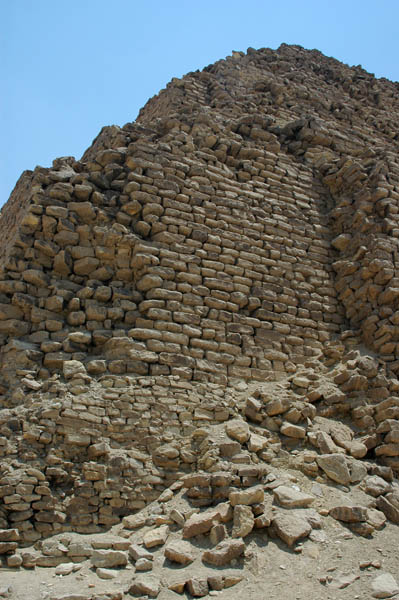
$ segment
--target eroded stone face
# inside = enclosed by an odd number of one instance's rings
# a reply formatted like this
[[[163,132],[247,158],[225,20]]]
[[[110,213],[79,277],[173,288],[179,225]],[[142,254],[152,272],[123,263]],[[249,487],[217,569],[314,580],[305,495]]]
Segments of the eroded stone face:
[[[372,452],[385,466],[385,474],[399,471],[398,384],[391,375],[398,372],[397,216],[399,195],[395,122],[398,90],[388,82],[301,48],[282,47],[278,52],[254,51],[189,75],[147,103],[135,125],[105,128],[79,162],[70,157],[56,160],[51,168],[24,174],[1,214],[0,315],[0,396],[2,434],[0,453],[12,470],[1,475],[3,528],[9,527],[29,543],[63,530],[98,531],[123,521],[130,531],[155,522],[163,527],[169,515],[134,516],[183,472],[201,469],[186,494],[197,509],[229,499],[234,507],[253,507],[265,500],[251,467],[275,458],[280,443],[287,448],[315,447],[296,457],[296,466],[312,478],[324,473],[334,482],[348,487],[366,477],[366,467],[358,460]],[[218,518],[171,516],[188,536],[210,532],[216,542],[225,535],[222,523],[234,518],[230,504]],[[385,515],[397,523],[398,504],[392,490],[375,480],[367,486]],[[311,428],[317,413],[327,418],[345,418],[366,435],[356,441],[350,427]],[[224,439],[200,445],[201,429],[226,422]],[[317,358],[334,368],[320,387],[311,366]],[[274,382],[277,386],[250,395],[245,381]],[[245,514],[252,523],[248,509],[236,508],[236,531],[244,531]],[[14,467],[21,457],[29,464],[46,464],[44,472]],[[254,514],[257,529],[269,526],[272,514]],[[279,495],[283,506],[311,501]],[[249,468],[225,474],[225,462]],[[20,414],[13,409],[42,403],[41,407]],[[369,356],[356,350],[359,341],[372,350]],[[18,541],[0,538],[4,551]],[[253,432],[253,424],[261,428],[265,436]],[[159,502],[172,498],[170,488]],[[384,519],[374,513],[376,524]]]

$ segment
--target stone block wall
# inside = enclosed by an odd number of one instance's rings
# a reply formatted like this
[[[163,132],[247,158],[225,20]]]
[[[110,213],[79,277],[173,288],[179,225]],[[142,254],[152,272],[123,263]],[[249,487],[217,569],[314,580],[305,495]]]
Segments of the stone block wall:
[[[233,160],[241,169],[237,172],[211,154],[198,149],[189,157],[180,151],[179,136],[173,133],[163,145],[141,139],[123,148],[100,150],[93,161],[82,164],[67,158],[50,170],[38,169],[33,175],[29,207],[22,206],[23,220],[2,267],[0,325],[2,340],[4,393],[15,375],[14,366],[42,378],[62,369],[64,360],[81,360],[90,374],[109,372],[116,374],[157,375],[177,374],[186,379],[226,382],[228,376],[263,379],[271,372],[289,372],[307,356],[320,353],[324,343],[345,321],[334,290],[328,227],[326,223],[326,191],[308,168],[274,151],[243,147]],[[3,220],[11,209],[5,206]]]

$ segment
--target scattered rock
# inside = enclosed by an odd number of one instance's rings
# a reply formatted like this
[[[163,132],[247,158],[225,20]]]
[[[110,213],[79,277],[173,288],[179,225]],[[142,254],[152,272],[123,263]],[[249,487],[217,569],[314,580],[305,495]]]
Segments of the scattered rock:
[[[19,568],[22,564],[22,556],[18,554],[12,554],[14,555],[7,556],[7,566],[10,568]]]
[[[368,512],[366,507],[361,506],[357,506],[341,505],[330,509],[329,513],[334,519],[349,523],[355,523],[367,521]]]
[[[209,536],[210,541],[213,545],[217,545],[219,543],[227,537],[227,533],[226,528],[223,524],[220,523],[213,526],[210,531]]]
[[[75,563],[71,562],[69,563],[63,563],[57,566],[55,570],[55,574],[64,576],[68,575],[74,571],[76,566],[77,566]]]
[[[289,508],[295,508],[306,507],[313,503],[315,499],[312,495],[301,492],[291,487],[287,486],[280,486],[275,488],[273,492],[274,496],[277,501],[282,507]]]
[[[216,510],[210,510],[205,512],[192,515],[185,523],[183,529],[183,538],[187,539],[201,534],[207,533],[211,529],[213,525],[220,521],[220,513]]]
[[[123,527],[130,530],[131,529],[136,529],[142,527],[146,524],[146,517],[144,514],[138,513],[136,514],[127,516],[123,518],[122,523]]]
[[[367,521],[374,529],[378,529],[378,530],[382,529],[385,525],[387,520],[385,515],[383,512],[376,509],[371,508],[367,508]]]
[[[374,497],[377,497],[386,493],[390,490],[391,486],[389,482],[385,481],[382,477],[375,475],[366,478],[363,483],[363,487],[364,491]]]
[[[257,504],[263,502],[264,498],[264,489],[260,486],[255,486],[250,488],[242,490],[235,490],[230,493],[229,498],[230,503],[232,506],[241,505],[250,505]]]
[[[180,540],[175,540],[169,543],[165,548],[164,555],[170,560],[178,563],[184,565],[186,565],[190,563],[194,560],[195,556],[192,545],[190,543]]]
[[[236,419],[237,420],[232,420],[228,422],[225,426],[226,432],[232,439],[237,440],[241,444],[245,443],[250,438],[250,433],[248,423],[242,420]]]
[[[242,505],[236,505],[234,508],[233,524],[232,535],[233,538],[244,537],[249,534],[252,530],[254,526],[254,516],[252,510],[250,506]]]
[[[107,580],[116,578],[118,576],[118,572],[114,570],[110,569],[101,568],[97,568],[96,571],[97,576],[102,579],[106,579]]]
[[[146,595],[152,598],[156,598],[160,591],[160,582],[159,578],[153,575],[138,575],[129,589],[129,593],[134,596]]]
[[[389,573],[382,573],[372,581],[372,589],[373,591],[372,596],[376,598],[389,598],[399,593],[399,587],[396,581],[393,576]]]
[[[166,541],[169,533],[169,529],[167,525],[163,525],[155,529],[148,531],[144,536],[143,540],[146,548],[151,548],[157,546],[163,545]]]
[[[293,546],[299,540],[308,536],[312,529],[307,521],[301,518],[291,514],[279,513],[274,518],[272,522],[273,528],[278,536],[283,541],[289,546]]]
[[[147,558],[139,558],[135,563],[135,567],[136,571],[140,572],[144,572],[151,571],[153,568],[153,561]]]
[[[204,597],[208,595],[208,583],[206,578],[202,577],[192,577],[187,581],[187,585],[189,593],[194,597]]]
[[[206,563],[208,563],[214,566],[223,566],[229,563],[243,554],[245,549],[245,543],[241,540],[226,540],[217,545],[214,549],[205,551],[202,556],[202,560]]]
[[[95,567],[105,568],[122,567],[126,566],[128,561],[127,553],[122,551],[110,550],[94,550],[92,555],[90,559],[92,565]]]
[[[128,551],[129,553],[130,558],[131,558],[135,561],[137,561],[141,559],[153,560],[153,555],[147,550],[141,546],[140,546],[136,544],[130,544]]]
[[[302,439],[306,438],[306,430],[304,427],[287,422],[286,422],[281,425],[280,430],[281,434],[291,438]]]
[[[346,458],[341,454],[330,454],[324,455],[317,456],[316,461],[319,466],[326,474],[329,478],[338,483],[343,485],[347,485],[351,482],[351,477],[350,472],[348,468]]]
[[[337,572],[334,576],[330,584],[329,583],[329,588],[338,589],[344,589],[353,583],[361,577],[356,573],[351,572],[347,573]]]

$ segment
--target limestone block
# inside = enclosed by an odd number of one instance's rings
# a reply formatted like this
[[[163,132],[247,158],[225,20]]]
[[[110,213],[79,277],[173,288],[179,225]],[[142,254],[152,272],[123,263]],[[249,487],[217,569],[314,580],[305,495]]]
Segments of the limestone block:
[[[240,505],[235,505],[234,510],[232,536],[234,538],[240,537],[244,537],[249,534],[252,530],[254,526],[254,516],[252,510],[250,506]]]
[[[141,575],[136,577],[129,589],[129,594],[135,596],[139,595],[142,596],[146,595],[151,598],[156,598],[160,591],[160,587],[161,587],[159,578],[153,575]]]
[[[329,510],[329,514],[334,518],[341,521],[349,523],[355,523],[365,521],[367,520],[367,507],[362,506],[341,505],[343,506],[337,506]]]
[[[224,540],[213,549],[204,552],[202,556],[203,562],[208,563],[214,566],[223,566],[229,564],[232,560],[240,557],[244,552],[245,548],[245,544],[242,539]]]
[[[182,540],[175,540],[168,543],[164,551],[165,557],[172,561],[184,565],[186,565],[194,561],[195,556],[193,546],[189,543]]]
[[[249,426],[245,421],[236,419],[226,423],[225,428],[227,434],[233,439],[237,440],[242,444],[246,442],[250,438]]]
[[[166,541],[167,537],[168,537],[169,529],[167,525],[162,525],[162,526],[152,530],[148,531],[144,536],[143,540],[146,548],[151,548],[157,546],[163,545]]]
[[[303,508],[308,506],[314,502],[315,497],[309,494],[306,494],[294,488],[282,485],[274,489],[273,492],[274,497],[281,506],[287,508]]]
[[[198,514],[194,514],[187,519],[183,527],[183,538],[187,539],[195,536],[209,532],[213,525],[220,521],[220,515],[217,509],[209,510]]]
[[[351,481],[351,478],[346,458],[341,454],[330,454],[328,455],[321,455],[316,457],[316,461],[318,465],[326,474],[329,478],[336,482],[341,484],[346,485]]]
[[[294,515],[286,513],[281,513],[276,515],[272,523],[277,534],[288,546],[292,546],[301,539],[308,536],[312,529],[307,521]]]
[[[230,492],[229,499],[231,506],[242,505],[250,505],[257,504],[263,502],[264,498],[264,489],[260,486],[256,486],[243,490],[234,490]]]

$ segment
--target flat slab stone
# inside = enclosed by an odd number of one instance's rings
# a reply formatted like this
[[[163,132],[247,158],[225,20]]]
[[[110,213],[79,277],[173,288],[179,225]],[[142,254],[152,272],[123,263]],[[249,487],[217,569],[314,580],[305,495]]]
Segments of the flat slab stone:
[[[312,528],[306,520],[291,514],[279,513],[273,520],[273,525],[278,536],[283,541],[289,546],[293,546],[297,541],[308,536],[311,532]]]
[[[393,576],[389,573],[381,573],[377,578],[372,581],[372,587],[373,591],[372,596],[376,598],[389,598],[399,593],[399,587],[396,581]]]
[[[293,488],[288,486],[279,486],[273,491],[274,497],[281,506],[289,508],[299,508],[308,507],[316,499],[312,495],[304,493]]]
[[[367,508],[363,506],[357,506],[341,505],[330,509],[329,513],[334,519],[345,522],[350,523],[357,523],[366,521],[368,516],[367,512]]]
[[[93,566],[102,568],[106,568],[121,567],[126,566],[128,561],[127,553],[123,551],[107,550],[94,550],[90,560]]]
[[[167,537],[168,537],[169,529],[167,525],[163,525],[155,529],[151,530],[144,535],[143,541],[146,548],[151,548],[157,546],[163,545],[166,541]]]
[[[230,503],[232,506],[241,505],[250,505],[262,503],[264,499],[264,489],[260,486],[256,486],[241,490],[235,490],[230,493],[229,498]]]
[[[131,530],[139,528],[144,526],[146,522],[146,517],[143,515],[139,514],[130,515],[126,516],[122,519],[122,524],[124,528]]]
[[[202,513],[194,514],[186,521],[183,527],[183,538],[190,538],[194,536],[206,533],[211,529],[214,524],[220,522],[220,513],[216,510],[210,510]]]

